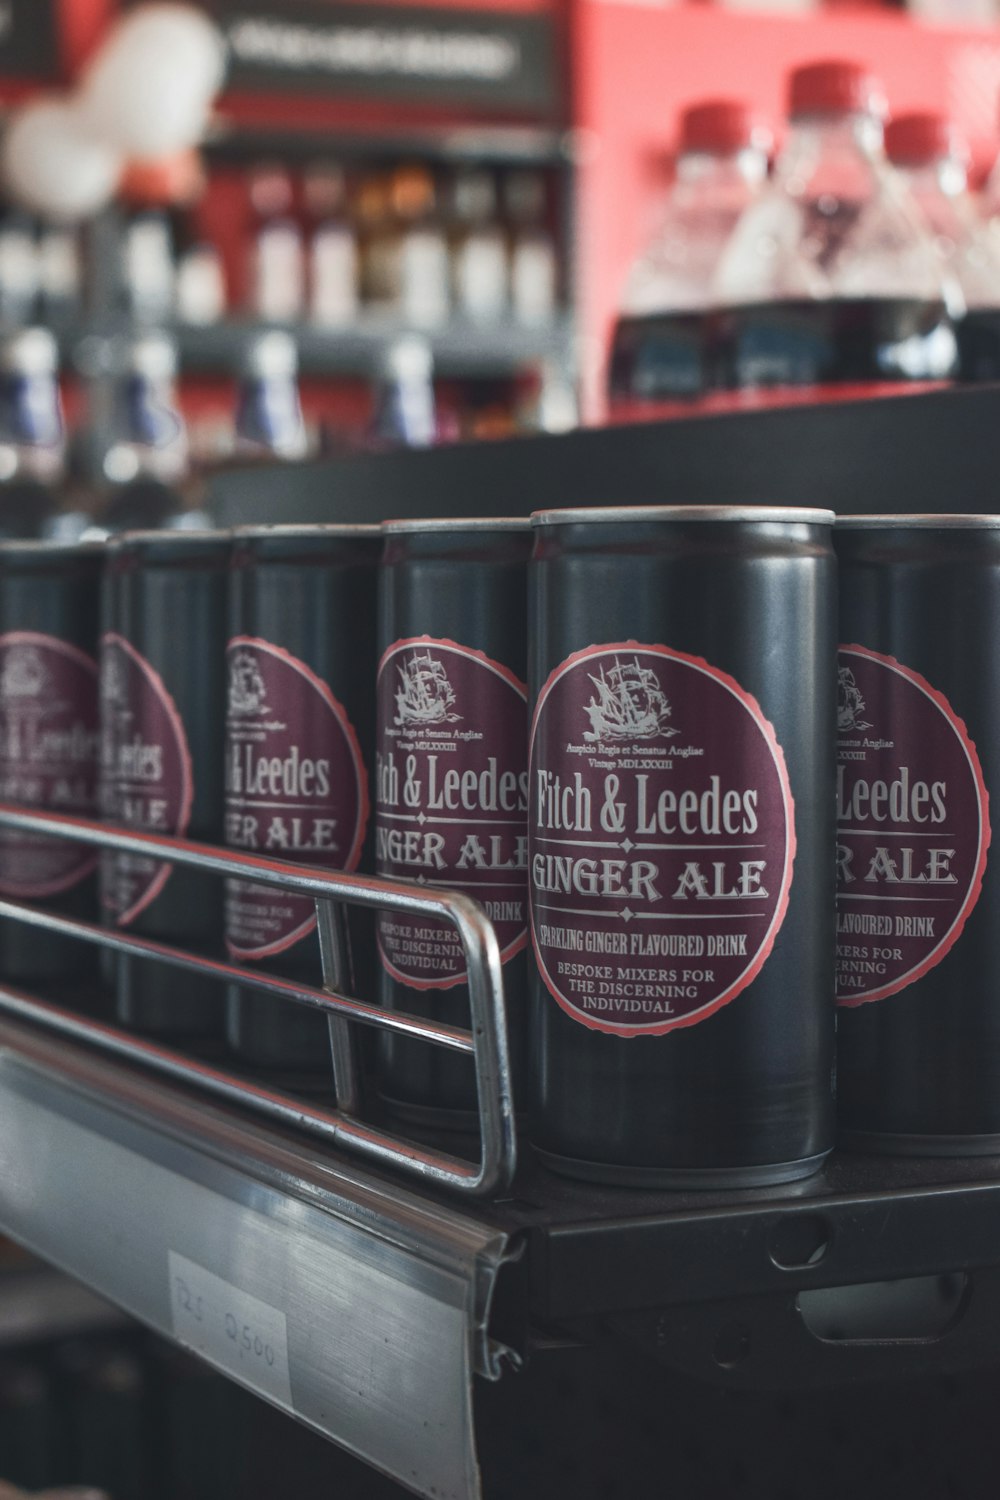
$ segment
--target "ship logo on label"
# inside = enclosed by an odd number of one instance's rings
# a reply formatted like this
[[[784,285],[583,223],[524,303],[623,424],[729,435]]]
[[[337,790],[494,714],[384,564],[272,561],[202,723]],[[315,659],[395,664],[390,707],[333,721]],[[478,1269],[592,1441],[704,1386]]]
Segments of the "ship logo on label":
[[[230,715],[241,717],[267,712],[265,701],[266,691],[264,681],[256,659],[249,651],[236,651],[229,664],[228,709]]]
[[[424,727],[435,727],[443,724],[459,722],[462,716],[451,711],[456,699],[456,695],[441,661],[426,650],[422,652],[415,651],[397,667],[401,683],[395,692],[396,709],[395,726],[414,725]]]
[[[597,692],[584,707],[592,728],[583,735],[584,741],[617,740],[633,741],[674,736],[681,731],[670,726],[671,708],[655,670],[641,665],[636,655],[631,662],[622,662],[616,655],[613,665],[606,670],[602,662],[599,676],[587,673]]]
[[[0,690],[6,698],[35,698],[41,695],[48,682],[48,676],[38,650],[30,645],[8,649],[0,681]]]
[[[872,728],[872,724],[862,717],[866,707],[866,703],[856,682],[854,674],[850,667],[840,665],[838,672],[837,728],[840,732],[854,730],[863,731]]]

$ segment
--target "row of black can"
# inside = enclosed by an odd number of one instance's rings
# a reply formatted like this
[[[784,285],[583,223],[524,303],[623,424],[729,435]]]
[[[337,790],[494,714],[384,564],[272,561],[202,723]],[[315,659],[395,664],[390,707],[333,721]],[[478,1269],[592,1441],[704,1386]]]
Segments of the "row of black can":
[[[527,520],[412,521],[376,527],[275,527],[224,533],[126,536],[102,547],[0,546],[0,716],[3,798],[123,823],[292,859],[467,891],[493,919],[503,957],[517,1101],[542,1159],[569,1174],[644,1185],[749,1185],[806,1176],[832,1148],[835,1130],[861,1148],[922,1154],[1000,1151],[1000,938],[990,864],[989,789],[1000,777],[996,643],[1000,621],[1000,517],[835,517],[820,509],[646,508],[549,511]],[[120,928],[210,953],[224,940],[233,958],[315,982],[320,965],[312,903],[245,882],[218,883],[144,858],[114,854],[99,869],[103,920]],[[463,957],[449,928],[432,920],[382,914],[376,934],[351,929],[355,990],[390,1007],[467,1025]],[[470,1060],[397,1038],[379,1053],[378,1090],[391,1109],[425,1122],[463,1126],[475,1116]],[[214,986],[131,958],[109,968],[119,1023],[162,1036],[205,1036],[224,1023]],[[298,1073],[326,1066],[327,1034],[316,1015],[234,986],[224,1005],[229,1044],[252,1065]],[[95,858],[80,848],[7,833],[0,844],[1,892],[83,913],[94,899]],[[0,971],[7,980],[61,988],[81,971],[78,951],[9,921],[0,927]]]

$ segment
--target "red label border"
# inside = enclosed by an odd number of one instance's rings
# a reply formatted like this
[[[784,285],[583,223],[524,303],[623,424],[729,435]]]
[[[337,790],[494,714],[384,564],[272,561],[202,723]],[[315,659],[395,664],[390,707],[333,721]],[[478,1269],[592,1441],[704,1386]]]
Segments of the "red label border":
[[[609,652],[632,651],[647,653],[682,663],[709,677],[730,692],[751,715],[765,740],[777,772],[785,817],[785,845],[781,887],[769,928],[748,967],[721,995],[694,1013],[648,1026],[632,1026],[587,1017],[566,1001],[548,974],[536,935],[534,905],[531,899],[530,870],[533,835],[529,813],[529,917],[533,950],[541,979],[562,1010],[585,1028],[628,1039],[658,1036],[700,1023],[732,1001],[758,976],[771,952],[788,909],[797,844],[794,813],[795,807],[784,754],[774,729],[755,698],[731,676],[702,658],[661,645],[651,645],[632,640],[594,644],[571,654],[550,673],[538,695],[529,738],[529,776],[533,764],[538,720],[547,698],[557,681],[574,666]]]
[[[85,854],[75,872],[58,880],[39,884],[13,883],[0,880],[0,895],[17,898],[36,899],[62,894],[74,888],[97,869],[99,858],[97,850]],[[93,657],[71,643],[43,632],[28,630],[16,630],[0,635],[0,650],[11,644],[28,644],[40,646],[61,654],[93,674],[96,696],[98,681],[98,666]]]
[[[918,672],[902,664],[894,657],[851,642],[838,646],[838,654],[853,654],[874,662],[896,673],[908,681],[927,697],[944,717],[957,736],[967,760],[977,788],[979,809],[979,837],[977,861],[963,905],[945,935],[920,964],[890,983],[863,994],[837,999],[837,1006],[850,1009],[890,997],[920,979],[940,963],[957,941],[980,896],[992,837],[989,815],[989,796],[976,748],[963,719],[956,713],[943,693],[936,689]]]

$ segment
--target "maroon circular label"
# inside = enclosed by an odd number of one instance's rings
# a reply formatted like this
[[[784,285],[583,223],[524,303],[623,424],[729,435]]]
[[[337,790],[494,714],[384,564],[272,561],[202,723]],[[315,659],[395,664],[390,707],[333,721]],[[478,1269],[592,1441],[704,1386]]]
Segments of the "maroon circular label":
[[[226,838],[228,845],[296,862],[352,872],[359,862],[369,814],[367,780],[357,736],[345,710],[328,687],[306,664],[281,648],[262,640],[241,636],[230,641],[227,652],[228,678],[225,784]],[[226,941],[233,957],[259,959],[285,951],[316,928],[315,902],[252,882],[229,880],[226,897]]]
[[[542,979],[564,1012],[587,1027],[627,1037],[657,1035],[701,1021],[732,1000],[760,973],[787,910],[795,848],[794,807],[782,751],[758,704],[732,677],[698,658],[661,646],[628,642],[590,647],[571,656],[550,674],[536,705],[531,741],[530,872],[532,936]]]
[[[103,817],[126,828],[169,836],[183,836],[187,831],[193,799],[192,763],[184,726],[173,699],[155,668],[125,639],[114,632],[102,636],[100,665],[101,747],[100,800]],[[143,855],[112,853],[101,859],[101,902],[120,927],[130,924],[157,897],[171,875],[172,865]]]
[[[97,664],[91,656],[55,636],[31,631],[15,631],[0,636],[0,799],[52,812],[93,817],[97,810],[98,737]],[[0,831],[0,893],[19,898],[47,897],[70,890],[96,868],[97,852],[84,846],[13,830]]]
[[[837,1003],[850,1007],[896,994],[932,969],[954,945],[980,894],[990,839],[987,792],[975,745],[945,696],[919,674],[889,657],[854,644],[841,646],[838,667],[838,912]]]
[[[494,925],[504,962],[527,946],[527,688],[508,668],[475,650],[444,640],[423,637],[395,642],[381,658],[377,683],[376,854],[378,874],[464,892],[480,902]],[[449,988],[466,980],[464,956],[457,932],[442,920],[380,913],[377,936],[383,965],[394,978],[417,989]]]

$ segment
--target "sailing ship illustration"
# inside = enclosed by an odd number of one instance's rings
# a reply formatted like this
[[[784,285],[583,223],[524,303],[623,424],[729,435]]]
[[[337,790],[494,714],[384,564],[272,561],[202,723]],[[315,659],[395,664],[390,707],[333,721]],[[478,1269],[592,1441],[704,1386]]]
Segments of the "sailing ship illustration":
[[[680,732],[668,724],[671,709],[655,671],[640,664],[636,656],[631,663],[615,657],[614,665],[606,670],[603,664],[599,676],[588,674],[596,690],[596,695],[584,708],[591,721],[591,730],[584,732],[584,739],[589,741],[650,739],[655,737],[672,736]]]
[[[431,656],[429,650],[422,653],[415,652],[397,668],[401,680],[395,694],[397,713],[394,721],[397,726],[408,724],[437,725],[460,721],[461,715],[450,711],[457,698],[441,661]]]
[[[858,730],[867,730],[873,726],[859,717],[867,706],[850,668],[840,665],[838,672],[837,726],[839,731]]]
[[[237,651],[231,661],[229,669],[228,704],[229,714],[236,716],[243,716],[263,711],[266,688],[255,657],[247,651]]]
[[[38,650],[29,646],[23,646],[7,652],[0,678],[0,690],[6,697],[21,698],[37,698],[42,692],[47,682],[47,674]]]

